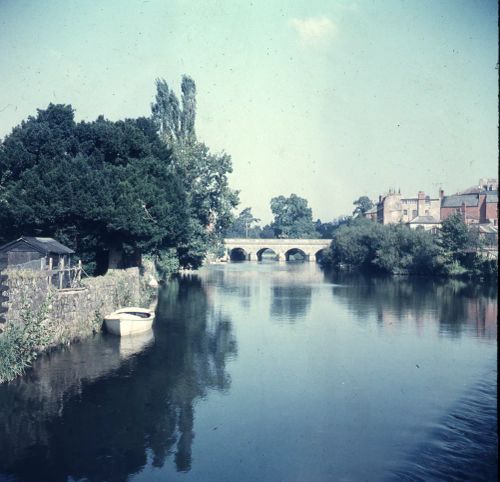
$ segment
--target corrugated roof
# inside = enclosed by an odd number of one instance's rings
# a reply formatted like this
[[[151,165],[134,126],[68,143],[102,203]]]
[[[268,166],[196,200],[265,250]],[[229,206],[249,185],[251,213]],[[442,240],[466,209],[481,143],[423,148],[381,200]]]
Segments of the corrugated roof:
[[[471,207],[478,206],[478,194],[465,194],[463,195],[457,195],[445,196],[442,200],[441,207],[445,207],[445,208],[449,207],[453,208],[454,207],[461,207],[464,202],[467,207]]]
[[[479,225],[479,231],[483,233],[490,234],[498,234],[498,227],[491,225],[487,224],[489,225]]]
[[[8,243],[0,247],[0,251],[6,251],[17,242],[24,242],[40,253],[47,255],[48,254],[72,254],[75,252],[52,238],[40,237],[24,237],[24,236],[16,240]]]
[[[408,223],[409,224],[437,224],[441,222],[432,216],[417,216]]]

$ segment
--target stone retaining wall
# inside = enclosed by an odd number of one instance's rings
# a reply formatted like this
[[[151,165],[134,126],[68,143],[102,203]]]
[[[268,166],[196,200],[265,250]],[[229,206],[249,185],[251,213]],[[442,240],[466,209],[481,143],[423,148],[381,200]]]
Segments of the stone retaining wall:
[[[78,339],[84,338],[101,329],[104,316],[121,307],[141,304],[141,279],[139,268],[130,268],[125,270],[109,270],[106,275],[82,280],[83,289],[73,290],[56,290],[48,288],[47,277],[44,272],[13,270],[3,271],[3,277],[0,304],[4,311],[2,315],[5,321],[0,327],[0,331],[10,323],[20,323],[27,314],[36,315],[46,300],[48,305],[48,313],[46,325],[49,332],[51,341],[50,346],[56,346],[62,344],[68,344]]]

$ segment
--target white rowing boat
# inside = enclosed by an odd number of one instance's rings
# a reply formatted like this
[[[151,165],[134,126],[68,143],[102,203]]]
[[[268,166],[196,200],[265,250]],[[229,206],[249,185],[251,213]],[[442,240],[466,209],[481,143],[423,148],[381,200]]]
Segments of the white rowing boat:
[[[127,307],[118,310],[105,317],[104,320],[107,331],[115,335],[122,336],[132,335],[146,332],[151,329],[154,319],[154,312],[148,309],[136,307]]]

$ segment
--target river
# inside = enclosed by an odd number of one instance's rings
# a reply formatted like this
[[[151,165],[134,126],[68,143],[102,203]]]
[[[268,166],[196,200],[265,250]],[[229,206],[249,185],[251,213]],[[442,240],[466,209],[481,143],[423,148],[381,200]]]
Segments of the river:
[[[313,263],[248,262],[209,266],[192,275],[183,275],[160,289],[154,334],[122,339],[104,334],[41,357],[24,377],[0,388],[0,481],[52,481],[276,481],[495,480],[498,470],[497,406],[497,295],[494,287],[420,278],[378,278],[324,273]]]

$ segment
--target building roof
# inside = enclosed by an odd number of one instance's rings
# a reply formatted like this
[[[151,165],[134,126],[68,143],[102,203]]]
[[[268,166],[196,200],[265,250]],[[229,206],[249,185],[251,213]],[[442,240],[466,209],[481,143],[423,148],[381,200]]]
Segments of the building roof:
[[[377,205],[374,205],[373,207],[363,213],[366,215],[367,214],[376,214],[378,209],[377,210]]]
[[[441,222],[432,216],[428,215],[423,215],[425,216],[418,216],[411,220],[408,224],[438,224]]]
[[[483,224],[479,225],[479,230],[481,233],[490,234],[498,234],[498,227],[490,224]]]
[[[464,202],[466,207],[474,207],[478,206],[478,201],[479,197],[478,194],[455,194],[457,195],[446,196],[442,198],[441,207],[448,208],[452,208],[461,207]]]
[[[75,252],[52,238],[42,237],[24,237],[24,236],[16,240],[8,243],[0,247],[0,251],[7,251],[16,244],[20,242],[24,242],[36,251],[40,252],[40,253],[45,255],[50,254],[72,254]]]
[[[498,191],[487,191],[486,194],[486,202],[489,203],[498,203]]]

